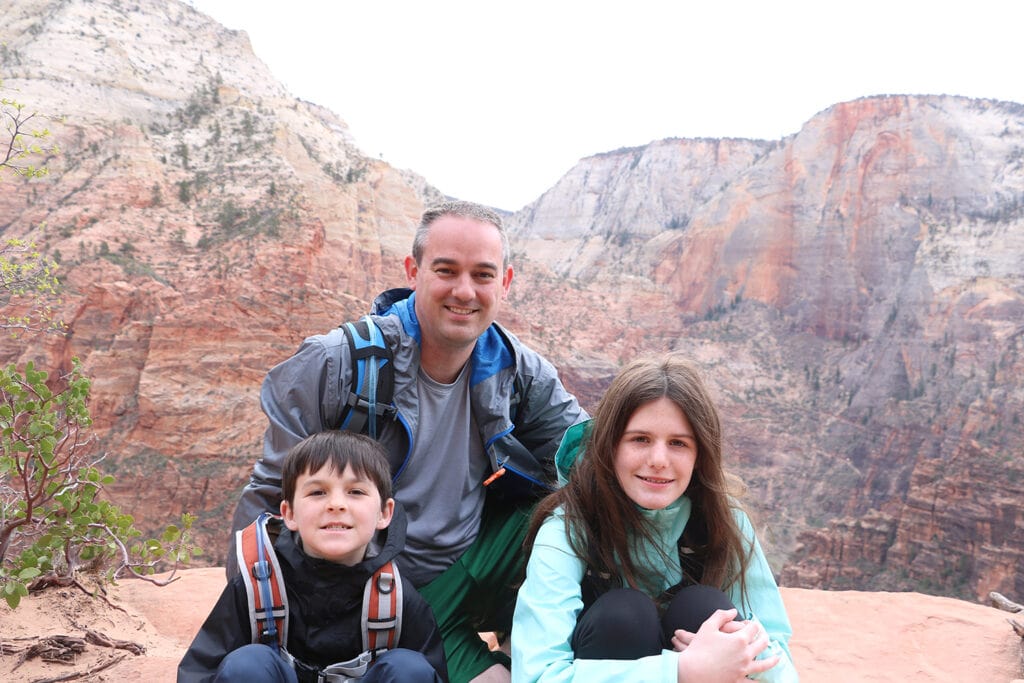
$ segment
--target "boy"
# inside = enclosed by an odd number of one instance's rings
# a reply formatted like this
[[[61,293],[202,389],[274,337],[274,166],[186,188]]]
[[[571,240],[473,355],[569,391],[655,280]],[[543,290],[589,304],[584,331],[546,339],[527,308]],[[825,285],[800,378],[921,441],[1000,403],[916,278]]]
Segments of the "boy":
[[[178,682],[207,681],[281,682],[316,681],[324,668],[356,658],[363,650],[361,626],[364,586],[375,570],[401,552],[405,539],[405,514],[394,502],[386,453],[375,440],[347,431],[326,431],[309,436],[290,450],[283,465],[281,514],[285,525],[274,544],[286,588],[289,610],[287,653],[295,662],[291,665],[269,645],[251,643],[249,604],[246,593],[248,576],[236,575],[230,581],[178,667]],[[380,655],[361,680],[367,683],[386,681],[446,682],[447,670],[441,641],[431,609],[403,576],[403,601],[399,646]],[[329,676],[324,680],[346,680]]]

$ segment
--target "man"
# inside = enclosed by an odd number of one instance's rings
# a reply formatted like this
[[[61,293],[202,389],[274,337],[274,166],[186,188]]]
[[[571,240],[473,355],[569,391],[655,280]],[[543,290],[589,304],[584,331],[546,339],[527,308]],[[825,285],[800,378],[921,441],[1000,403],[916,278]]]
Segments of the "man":
[[[400,567],[432,606],[443,637],[451,681],[509,681],[508,660],[502,653],[490,653],[476,634],[477,630],[507,630],[511,620],[512,583],[520,566],[523,533],[533,499],[553,480],[553,456],[566,428],[587,418],[575,398],[564,389],[552,365],[494,322],[513,279],[508,239],[497,213],[469,202],[449,202],[425,211],[404,266],[410,289],[389,290],[375,300],[373,320],[393,354],[395,418],[380,426],[378,438],[390,454],[396,498],[408,512],[407,546],[399,558]],[[287,450],[307,435],[337,427],[351,388],[354,362],[342,329],[306,339],[294,356],[269,371],[261,391],[261,405],[269,420],[263,452],[234,514],[234,529],[245,527],[263,510],[276,510],[280,500],[280,465]],[[229,574],[233,572],[233,553],[229,553]]]

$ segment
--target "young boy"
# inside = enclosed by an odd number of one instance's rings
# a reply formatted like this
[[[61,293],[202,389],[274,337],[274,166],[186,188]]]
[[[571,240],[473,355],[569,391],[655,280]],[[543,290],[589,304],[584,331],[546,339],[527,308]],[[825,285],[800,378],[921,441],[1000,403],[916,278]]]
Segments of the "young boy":
[[[283,465],[281,514],[285,525],[274,544],[286,589],[289,611],[287,653],[295,662],[291,664],[269,645],[252,643],[246,584],[250,578],[238,574],[231,579],[179,665],[177,682],[210,681],[278,682],[317,681],[320,672],[331,665],[353,659],[363,651],[361,626],[364,586],[375,570],[399,553],[405,544],[405,514],[392,498],[390,471],[385,452],[375,440],[352,432],[330,431],[311,435],[290,450]],[[404,681],[439,683],[448,679],[441,639],[430,607],[403,576],[400,643],[378,657],[362,678],[362,682]],[[327,676],[325,680],[346,680]]]

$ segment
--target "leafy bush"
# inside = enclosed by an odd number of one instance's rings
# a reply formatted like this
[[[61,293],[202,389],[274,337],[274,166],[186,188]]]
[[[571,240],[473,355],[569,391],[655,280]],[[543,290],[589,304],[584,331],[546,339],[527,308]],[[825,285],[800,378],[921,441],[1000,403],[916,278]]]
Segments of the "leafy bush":
[[[132,517],[98,495],[114,479],[97,469],[102,457],[93,457],[86,433],[91,421],[87,405],[90,385],[76,360],[72,370],[61,381],[59,390],[50,389],[47,373],[28,363],[23,374],[12,365],[0,371],[0,592],[13,609],[33,586],[77,584],[79,571],[91,570],[109,583],[126,574],[144,578],[169,564],[175,568],[199,552],[191,543],[192,515],[183,515],[180,526],[170,525],[159,539],[141,540]]]

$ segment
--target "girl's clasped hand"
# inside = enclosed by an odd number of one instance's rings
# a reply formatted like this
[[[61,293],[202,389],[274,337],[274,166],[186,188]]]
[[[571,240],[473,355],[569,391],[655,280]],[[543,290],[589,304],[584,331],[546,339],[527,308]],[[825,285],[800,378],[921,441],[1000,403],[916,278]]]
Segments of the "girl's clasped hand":
[[[767,671],[778,663],[781,655],[760,659],[755,659],[769,646],[769,636],[757,621],[736,621],[737,610],[716,610],[702,625],[696,633],[680,629],[676,630],[671,640],[672,648],[681,653],[678,662],[678,681],[709,683],[732,683],[746,679],[749,675]]]

